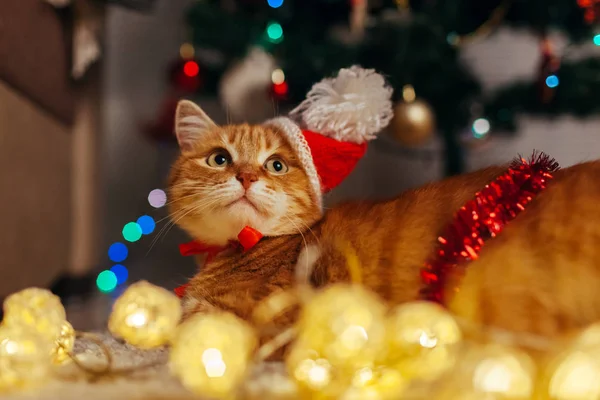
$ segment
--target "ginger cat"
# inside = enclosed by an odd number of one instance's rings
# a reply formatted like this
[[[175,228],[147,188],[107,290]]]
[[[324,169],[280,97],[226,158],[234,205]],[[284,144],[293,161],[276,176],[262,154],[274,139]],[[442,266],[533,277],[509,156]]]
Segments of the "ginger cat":
[[[274,291],[292,287],[303,273],[311,272],[310,281],[317,286],[349,280],[345,259],[336,249],[334,242],[340,239],[352,244],[360,260],[364,284],[391,304],[415,300],[422,285],[418,272],[437,247],[437,239],[460,207],[473,198],[474,194],[506,170],[507,166],[493,167],[427,185],[404,193],[394,199],[380,202],[358,202],[341,205],[322,213],[319,200],[310,188],[309,179],[290,144],[277,127],[244,125],[218,126],[198,107],[184,100],[178,109],[176,130],[183,154],[174,165],[170,181],[171,212],[175,221],[195,239],[213,245],[223,245],[235,238],[243,226],[250,225],[264,234],[265,238],[249,251],[226,250],[201,269],[191,281],[184,299],[185,316],[217,308],[231,311],[247,320],[256,304]],[[487,241],[478,259],[470,262],[452,311],[475,322],[519,332],[528,332],[552,337],[600,320],[600,162],[590,162],[557,171],[545,189],[496,237]],[[304,265],[313,267],[303,271]]]

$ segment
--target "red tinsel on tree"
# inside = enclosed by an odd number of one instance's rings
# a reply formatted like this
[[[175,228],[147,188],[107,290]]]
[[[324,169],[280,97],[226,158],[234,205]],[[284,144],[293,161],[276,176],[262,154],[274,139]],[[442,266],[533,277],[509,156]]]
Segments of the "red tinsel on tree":
[[[559,169],[558,163],[544,153],[534,154],[529,162],[521,157],[512,163],[506,173],[500,176],[475,195],[474,199],[470,201],[458,211],[452,223],[438,240],[440,244],[435,256],[424,267],[421,272],[421,278],[425,285],[420,294],[423,299],[446,304],[446,293],[454,293],[459,287],[447,287],[450,276],[463,275],[466,268],[464,263],[477,259],[486,240],[494,237],[501,232],[505,225],[519,214],[534,197],[546,187],[546,183],[553,178],[552,173]]]

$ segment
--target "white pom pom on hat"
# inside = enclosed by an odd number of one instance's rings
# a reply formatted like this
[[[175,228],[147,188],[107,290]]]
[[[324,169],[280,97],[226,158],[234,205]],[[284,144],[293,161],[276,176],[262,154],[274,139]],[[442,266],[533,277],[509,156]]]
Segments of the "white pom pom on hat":
[[[377,134],[388,125],[393,116],[391,98],[393,91],[382,76],[374,70],[354,66],[349,68],[341,69],[336,78],[327,78],[314,85],[303,102],[290,113],[290,117],[299,121],[302,127],[290,118],[282,117],[268,121],[264,124],[278,128],[288,140],[298,156],[311,182],[315,194],[320,204],[323,194],[340,184],[351,172],[366,152],[367,142],[375,138]]]

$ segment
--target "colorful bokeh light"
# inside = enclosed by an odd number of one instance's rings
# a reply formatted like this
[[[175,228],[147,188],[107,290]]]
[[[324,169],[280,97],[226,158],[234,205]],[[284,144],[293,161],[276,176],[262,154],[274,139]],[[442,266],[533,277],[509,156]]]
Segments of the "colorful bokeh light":
[[[186,76],[191,77],[196,77],[199,73],[200,69],[198,64],[194,61],[186,61],[183,67],[183,71]]]
[[[99,290],[106,293],[112,291],[116,288],[118,280],[114,272],[107,270],[103,270],[98,276],[96,282],[97,286]]]
[[[122,231],[122,232],[124,239],[130,242],[135,242],[139,240],[141,238],[142,234],[142,229],[138,223],[134,222],[128,222],[124,227]]]
[[[275,94],[282,97],[286,95],[287,95],[289,87],[288,86],[287,82],[281,82],[283,83],[273,85],[273,90]]]
[[[554,88],[558,86],[559,84],[559,80],[557,76],[555,75],[551,75],[546,78],[546,85],[550,88]]]
[[[267,0],[268,5],[273,8],[278,8],[282,6],[284,2],[284,0]]]
[[[275,22],[271,22],[267,27],[266,33],[270,41],[277,43],[281,42],[283,39],[283,31],[282,27],[279,23]]]
[[[472,126],[472,130],[475,137],[477,138],[481,138],[488,134],[491,128],[490,123],[486,118],[479,118],[474,121],[474,122]]]
[[[283,83],[285,80],[285,74],[283,70],[281,69],[275,69],[272,73],[271,78],[272,76],[272,82],[277,85]]]
[[[195,55],[195,50],[193,45],[189,43],[185,43],[180,46],[180,56],[184,59],[190,59],[194,57]]]
[[[150,192],[148,197],[148,201],[151,206],[155,208],[159,208],[163,207],[166,203],[167,199],[166,193],[163,190],[159,189],[155,189]]]
[[[109,259],[113,262],[121,262],[125,260],[127,258],[128,254],[128,249],[126,245],[122,243],[118,242],[114,242],[109,248],[108,253]]]
[[[155,229],[156,225],[155,221],[151,216],[145,215],[138,218],[137,223],[140,227],[141,229],[143,234],[146,235],[151,234]]]
[[[126,282],[128,278],[128,269],[124,266],[120,264],[117,264],[112,267],[111,266],[110,272],[112,272],[115,276],[117,280],[118,285],[122,284]]]

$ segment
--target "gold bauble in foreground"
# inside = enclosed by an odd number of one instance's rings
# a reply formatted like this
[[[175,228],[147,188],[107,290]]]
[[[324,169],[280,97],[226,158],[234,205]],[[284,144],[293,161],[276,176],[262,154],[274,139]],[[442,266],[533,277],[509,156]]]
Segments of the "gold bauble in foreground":
[[[51,361],[50,354],[53,343],[29,328],[17,326],[10,326],[2,325],[0,328],[0,391],[24,387],[32,385],[37,385],[43,382],[48,375],[51,367]]]
[[[430,386],[434,393],[427,397],[434,400],[446,400],[465,399],[470,400],[487,399],[510,400],[530,400],[534,392],[534,383],[536,374],[535,365],[531,358],[524,352],[515,348],[494,343],[490,344],[473,346],[462,353],[460,359],[452,370],[438,381]]]
[[[596,323],[583,330],[570,344],[549,363],[540,380],[540,391],[545,397],[540,396],[540,399],[549,400],[600,400],[600,324]]]
[[[3,324],[7,326],[19,326],[31,329],[50,341],[54,341],[60,334],[62,324],[66,319],[66,312],[58,296],[52,294],[49,290],[37,288],[28,288],[13,294],[6,298],[3,305],[4,315]]]
[[[436,378],[454,364],[459,344],[462,338],[461,330],[452,316],[446,309],[432,302],[417,301],[400,305],[393,309],[387,320],[387,332],[386,341],[387,345],[386,364],[395,366],[406,377],[432,380]]]
[[[426,102],[417,99],[412,101],[401,101],[394,106],[394,116],[390,124],[390,132],[392,137],[405,146],[417,146],[426,143],[432,136],[435,130],[435,116],[433,110]]]
[[[393,400],[401,399],[404,391],[408,385],[407,381],[398,370],[385,367],[376,367],[374,368],[366,367],[359,370],[354,374],[350,387],[348,387],[340,398],[343,400]]]
[[[212,398],[220,399],[227,398],[235,393],[247,374],[249,361],[258,341],[252,328],[246,323],[232,314],[227,313],[199,314],[192,317],[180,326],[172,342],[169,361],[172,373],[179,378],[185,387],[198,394]]]
[[[321,357],[328,360],[334,368],[353,370],[372,364],[381,353],[385,345],[385,318],[386,308],[380,299],[363,287],[356,285],[349,285],[339,284],[330,286],[315,295],[305,306],[301,313],[298,325],[298,336],[297,345],[316,352]]]
[[[181,307],[179,298],[169,291],[144,281],[140,281],[132,285],[115,301],[112,312],[109,318],[108,327],[112,334],[123,339],[134,346],[146,349],[157,347],[167,344],[172,337],[181,317]]]

